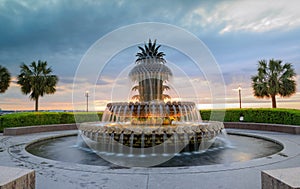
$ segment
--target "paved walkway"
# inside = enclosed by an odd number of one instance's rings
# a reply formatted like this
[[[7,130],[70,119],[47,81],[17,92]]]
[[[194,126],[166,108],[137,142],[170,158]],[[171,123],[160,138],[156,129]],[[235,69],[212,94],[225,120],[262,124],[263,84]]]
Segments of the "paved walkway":
[[[93,166],[76,164],[59,162],[41,158],[31,155],[25,150],[25,146],[29,143],[42,138],[75,133],[78,131],[66,131],[42,133],[19,136],[6,136],[0,135],[0,166],[24,167],[36,170],[37,180],[37,188],[40,189],[79,189],[110,188],[108,189],[119,188],[125,189],[134,188],[142,189],[173,188],[188,188],[231,189],[250,189],[261,188],[261,182],[260,178],[262,170],[267,170],[300,166],[300,135],[259,131],[241,130],[228,129],[232,132],[243,133],[267,137],[278,141],[284,145],[284,150],[279,153],[268,157],[242,162],[229,164],[175,168],[142,168],[118,169],[110,167],[100,166]]]

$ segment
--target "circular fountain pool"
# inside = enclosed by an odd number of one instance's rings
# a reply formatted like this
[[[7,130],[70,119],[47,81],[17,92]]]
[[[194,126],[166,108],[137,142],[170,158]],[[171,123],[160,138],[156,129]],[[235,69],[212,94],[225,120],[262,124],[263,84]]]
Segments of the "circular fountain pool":
[[[198,166],[218,164],[228,164],[236,162],[242,162],[250,160],[269,156],[279,152],[283,149],[282,145],[276,142],[267,139],[231,133],[232,134],[228,134],[229,143],[218,137],[212,146],[204,152],[200,153],[191,152],[189,153],[186,152],[174,155],[171,159],[155,167],[168,167],[191,166]],[[86,146],[83,141],[78,141],[78,136],[66,136],[37,142],[30,145],[26,148],[27,151],[34,155],[53,160],[66,162],[100,166],[115,166],[103,159],[92,151],[93,150]],[[129,157],[124,154],[123,159],[125,161],[135,161],[136,158],[145,158],[146,162],[147,157],[140,156],[136,157]],[[158,156],[163,154],[155,154]]]

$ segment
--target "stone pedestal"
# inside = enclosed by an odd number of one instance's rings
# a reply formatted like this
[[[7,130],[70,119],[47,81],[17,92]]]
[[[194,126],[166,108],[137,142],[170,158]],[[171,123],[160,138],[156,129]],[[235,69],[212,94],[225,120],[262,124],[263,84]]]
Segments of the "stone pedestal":
[[[24,169],[17,168],[13,167],[6,167],[0,166],[0,189],[34,189],[35,187],[35,174],[34,170]]]
[[[298,168],[292,168],[282,169],[272,170],[262,171],[261,176],[262,185],[262,189],[300,189],[300,167],[296,167]]]

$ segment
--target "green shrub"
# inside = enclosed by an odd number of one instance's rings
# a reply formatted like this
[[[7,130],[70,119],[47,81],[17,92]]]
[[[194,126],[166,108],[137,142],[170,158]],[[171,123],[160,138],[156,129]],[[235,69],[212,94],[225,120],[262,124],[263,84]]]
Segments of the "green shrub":
[[[88,122],[101,121],[102,117],[102,113],[96,113],[98,114],[92,113],[75,113],[75,118],[77,123]]]
[[[60,123],[60,118],[59,113],[54,113],[46,112],[48,113],[40,112],[42,113],[38,112],[33,113],[31,112],[25,112],[27,113],[23,113],[7,114],[0,117],[1,121],[0,123],[1,125],[1,131],[2,129],[2,128],[11,127],[16,127],[34,125],[42,125],[46,123],[49,124],[56,124]]]
[[[71,113],[67,112],[65,113],[61,113],[60,118],[60,123],[63,124],[74,123],[75,121],[74,117],[74,113]]]
[[[75,112],[77,113],[69,112],[27,112],[23,113],[18,113],[8,114],[0,116],[0,131],[2,132],[4,128],[13,127],[20,127],[25,126],[40,125],[61,124],[75,123],[75,119],[76,117],[76,122],[88,122],[97,121],[101,120],[102,114],[101,112],[96,114],[91,112]]]
[[[27,112],[25,113],[20,113],[8,114],[0,116],[0,132],[2,132],[4,128],[13,127],[17,127],[37,125],[64,124],[73,123],[78,122],[76,123],[85,122],[90,122],[97,121],[101,120],[102,116],[102,111],[96,114],[92,112],[32,112]],[[227,109],[225,112],[224,122],[238,122],[241,114],[244,116],[244,122],[267,123],[281,124],[296,125],[300,125],[300,110],[288,109]],[[199,110],[203,120],[210,120],[211,110]],[[221,116],[224,112],[224,110],[215,110],[217,116],[218,112]],[[215,119],[219,121],[223,121],[216,116]]]
[[[227,109],[225,113],[224,121],[227,122],[238,122],[241,115],[245,116],[244,117],[244,122],[266,123],[282,124],[293,125],[300,125],[300,110],[290,109],[265,109],[261,108],[259,109]],[[201,114],[203,120],[210,120],[211,110],[200,110],[200,114]],[[215,110],[217,112],[222,110]]]

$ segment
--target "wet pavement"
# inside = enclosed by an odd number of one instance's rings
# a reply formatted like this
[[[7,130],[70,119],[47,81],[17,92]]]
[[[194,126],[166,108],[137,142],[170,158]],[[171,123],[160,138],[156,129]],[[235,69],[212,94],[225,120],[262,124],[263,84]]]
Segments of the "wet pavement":
[[[38,189],[67,189],[84,188],[88,189],[101,188],[143,188],[147,189],[162,188],[208,188],[212,189],[217,188],[227,189],[241,188],[246,189],[261,188],[261,170],[268,170],[295,167],[300,166],[300,135],[294,135],[290,134],[261,131],[228,129],[230,132],[262,136],[279,142],[284,146],[283,150],[273,155],[243,162],[199,166],[177,167],[134,168],[122,168],[115,166],[101,166],[85,165],[51,160],[35,156],[27,152],[24,148],[30,143],[45,138],[50,138],[65,135],[74,135],[78,131],[65,131],[41,133],[18,136],[6,136],[0,135],[0,165],[5,166],[18,167],[32,169],[36,170],[36,181]]]

